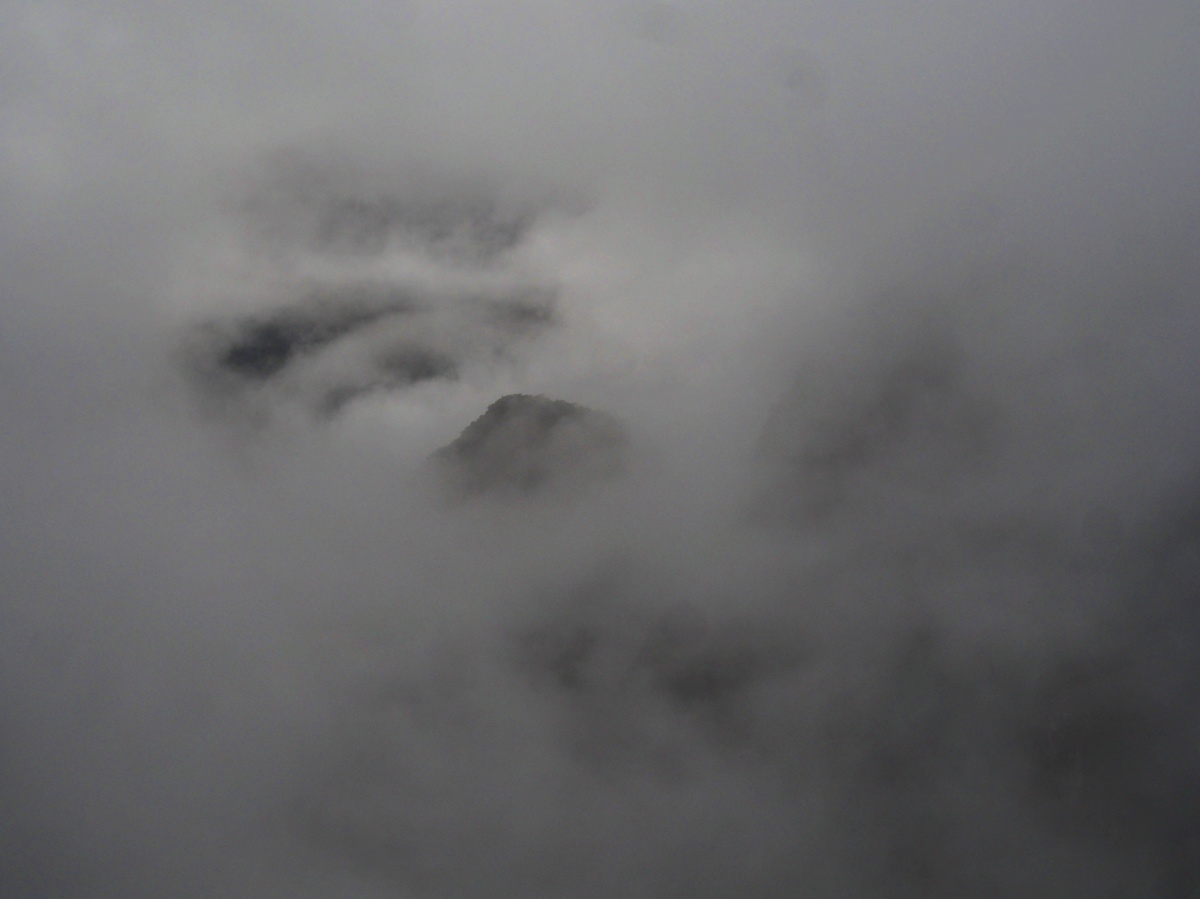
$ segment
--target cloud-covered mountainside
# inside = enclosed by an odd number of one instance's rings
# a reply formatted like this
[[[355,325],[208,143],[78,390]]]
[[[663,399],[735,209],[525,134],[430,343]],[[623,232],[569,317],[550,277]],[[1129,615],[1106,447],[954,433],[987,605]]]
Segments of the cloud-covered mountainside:
[[[243,251],[268,258],[268,283],[256,285],[249,300],[265,307],[231,312],[196,325],[186,337],[181,360],[192,384],[207,399],[266,414],[271,400],[286,397],[321,418],[335,415],[356,399],[434,381],[455,381],[467,367],[511,359],[516,346],[556,323],[556,286],[513,277],[503,258],[526,238],[535,216],[525,209],[501,213],[495,200],[480,188],[446,187],[447,195],[408,195],[386,184],[340,184],[335,172],[314,165],[278,164],[241,206]]]
[[[280,823],[303,848],[424,894],[611,895],[633,885],[647,894],[934,896],[985,895],[1186,896],[1200,886],[1200,742],[1193,706],[1200,695],[1199,539],[1194,487],[1148,512],[1089,496],[1014,495],[1010,485],[1032,476],[1029,458],[1053,449],[1050,436],[1022,437],[1035,413],[983,383],[941,321],[936,335],[867,335],[873,364],[850,352],[807,366],[766,427],[761,452],[784,460],[769,490],[768,515],[752,500],[749,537],[773,548],[744,558],[745,518],[736,515],[693,551],[716,556],[667,561],[642,542],[587,573],[556,579],[513,604],[469,642],[445,647],[414,673],[383,658],[340,690],[337,721]],[[1075,461],[1058,460],[1048,475],[1069,481]],[[495,406],[458,439],[465,442],[495,414]],[[822,384],[826,401],[812,405],[812,380]],[[464,839],[475,849],[468,863],[459,855]]]
[[[664,899],[1195,899],[1200,889],[1200,160],[1200,22],[1193,2],[1014,0],[1008,4],[774,3],[572,0],[217,5],[18,0],[0,14],[0,899]]]
[[[334,415],[355,399],[374,393],[408,388],[427,381],[456,380],[465,365],[502,359],[513,345],[554,324],[553,292],[538,288],[498,295],[438,296],[407,291],[402,285],[368,284],[324,285],[286,306],[203,325],[188,336],[184,366],[203,395],[236,401],[258,398],[264,391],[289,394],[321,417]]]

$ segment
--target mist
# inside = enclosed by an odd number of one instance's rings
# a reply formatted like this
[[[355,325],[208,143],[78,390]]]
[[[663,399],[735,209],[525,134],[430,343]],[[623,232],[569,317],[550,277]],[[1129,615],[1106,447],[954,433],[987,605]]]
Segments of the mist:
[[[80,897],[1190,897],[1200,890],[1200,195],[1200,8],[1189,2],[1023,0],[1002,6],[618,1],[178,5],[36,0],[0,8],[0,897]],[[445,461],[469,468],[473,490],[454,492]]]

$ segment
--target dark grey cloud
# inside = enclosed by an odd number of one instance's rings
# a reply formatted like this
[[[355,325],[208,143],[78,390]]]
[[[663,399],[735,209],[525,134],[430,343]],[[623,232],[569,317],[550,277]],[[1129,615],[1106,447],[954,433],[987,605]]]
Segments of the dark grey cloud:
[[[798,3],[365,3],[287,7],[30,0],[0,10],[0,763],[0,897],[619,896],[1194,896],[1200,864],[1200,725],[1197,721],[1199,365],[1195,4],[1024,0],[1001,6]],[[585,488],[445,503],[437,449],[467,456],[484,484],[601,474]],[[560,397],[507,431],[486,410],[511,397]]]
[[[821,518],[849,499],[860,476],[868,480],[860,489],[876,494],[880,491],[879,476],[898,488],[921,489],[944,482],[966,469],[976,474],[989,455],[1002,449],[1003,434],[998,403],[972,375],[952,335],[936,333],[948,325],[946,321],[924,321],[921,311],[908,309],[911,320],[876,326],[878,333],[864,335],[839,346],[836,358],[821,360],[817,354],[805,364],[786,400],[779,405],[765,429],[763,453],[786,464],[793,489],[787,494],[800,500],[797,515]]]

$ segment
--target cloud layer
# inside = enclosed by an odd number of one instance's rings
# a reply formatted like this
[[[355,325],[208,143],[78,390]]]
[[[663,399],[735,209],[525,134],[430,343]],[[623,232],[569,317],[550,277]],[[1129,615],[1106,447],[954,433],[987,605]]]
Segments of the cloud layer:
[[[1200,726],[1197,702],[1200,317],[1197,15],[1191,3],[1023,1],[1000,8],[817,3],[513,2],[168,5],[36,1],[0,11],[0,884],[0,897],[523,896],[1193,896],[1200,885]],[[491,502],[446,503],[428,461],[502,396],[546,394],[599,410],[623,433],[621,472],[563,501],[536,491]]]

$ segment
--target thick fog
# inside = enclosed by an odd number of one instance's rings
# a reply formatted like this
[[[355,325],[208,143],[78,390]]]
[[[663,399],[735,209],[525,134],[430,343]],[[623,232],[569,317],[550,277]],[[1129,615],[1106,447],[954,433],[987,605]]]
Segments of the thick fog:
[[[995,4],[669,0],[478,0],[315,3],[9,0],[0,12],[0,894],[15,899],[97,897],[1195,897],[1200,886],[1200,9],[1192,0],[1019,0]]]

